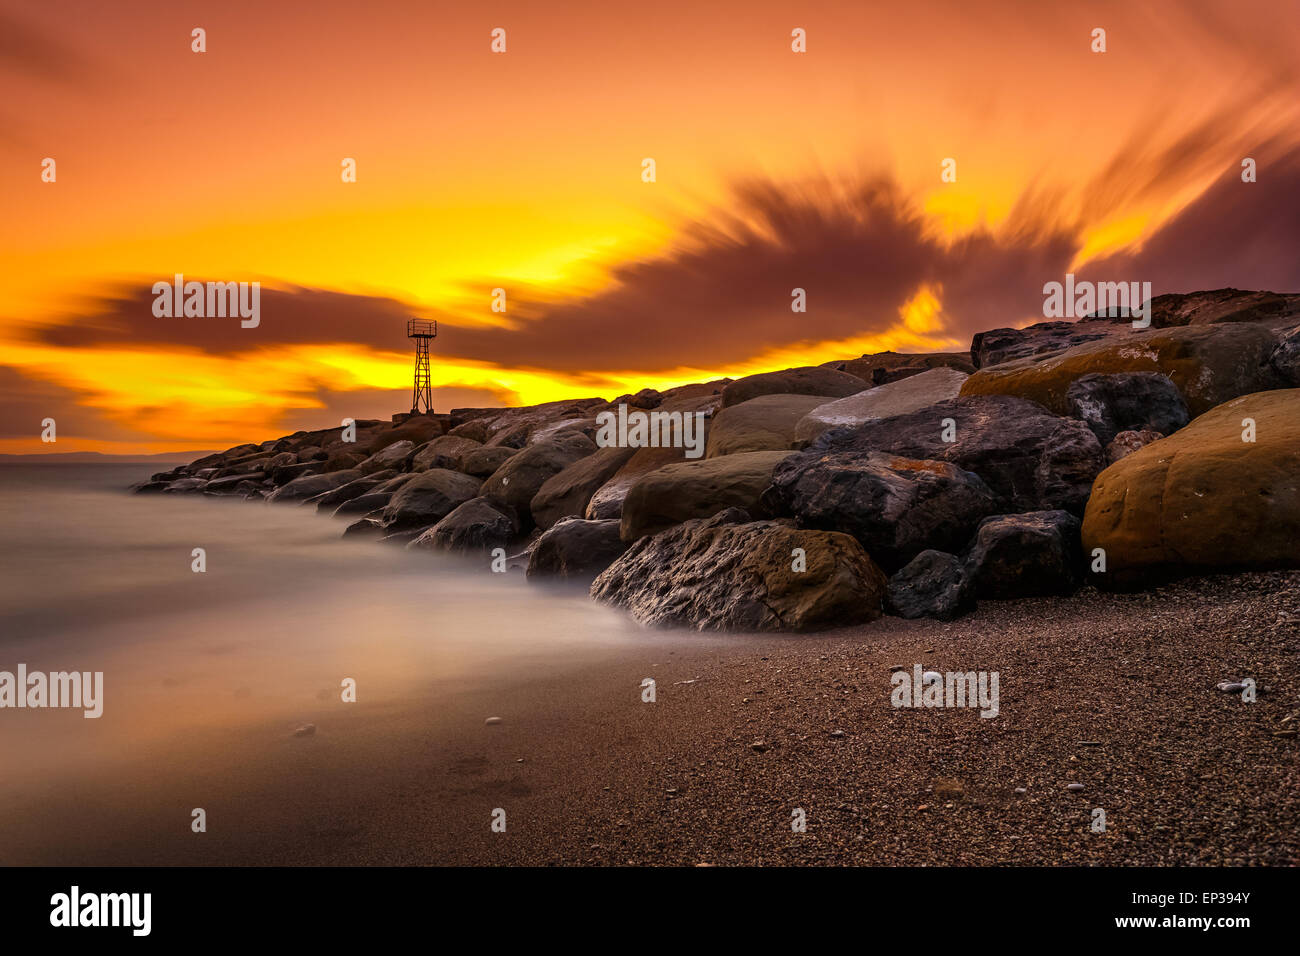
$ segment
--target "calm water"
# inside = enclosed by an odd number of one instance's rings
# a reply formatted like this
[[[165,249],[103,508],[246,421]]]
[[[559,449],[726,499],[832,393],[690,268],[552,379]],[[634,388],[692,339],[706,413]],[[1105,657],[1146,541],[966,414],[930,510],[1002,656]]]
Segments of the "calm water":
[[[582,594],[527,585],[519,571],[495,575],[483,566],[369,542],[339,540],[345,524],[312,508],[189,496],[131,496],[123,490],[161,465],[0,465],[0,669],[12,672],[21,661],[32,671],[104,671],[104,715],[96,721],[69,710],[0,710],[0,754],[26,768],[23,775],[0,775],[0,796],[22,786],[177,740],[192,731],[279,720],[289,732],[323,699],[338,700],[341,679],[351,677],[368,703],[430,693],[459,681],[499,679],[525,668],[580,660],[584,650],[646,639],[622,613],[594,605]],[[206,549],[206,573],[190,570],[195,547]]]

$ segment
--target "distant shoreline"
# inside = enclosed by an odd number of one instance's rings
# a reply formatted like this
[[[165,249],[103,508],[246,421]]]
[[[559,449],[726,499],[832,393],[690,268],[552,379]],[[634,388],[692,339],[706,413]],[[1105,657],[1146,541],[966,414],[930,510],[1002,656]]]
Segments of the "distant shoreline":
[[[0,454],[0,464],[143,464],[169,462],[173,461],[187,463],[196,455],[201,456],[213,453],[203,451],[195,452],[183,451],[163,453],[135,455],[118,455],[95,452],[58,452],[52,453]]]

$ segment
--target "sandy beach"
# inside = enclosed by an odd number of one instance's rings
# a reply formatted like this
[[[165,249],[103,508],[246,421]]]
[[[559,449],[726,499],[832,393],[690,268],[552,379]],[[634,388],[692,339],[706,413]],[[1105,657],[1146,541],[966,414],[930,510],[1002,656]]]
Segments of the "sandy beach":
[[[327,702],[297,716],[317,727],[311,736],[295,736],[285,720],[193,730],[182,739],[150,744],[99,768],[80,768],[73,784],[53,778],[5,797],[6,863],[66,865],[207,864],[629,865],[1295,864],[1300,854],[1299,707],[1291,691],[1300,673],[1300,572],[1279,572],[1192,579],[1143,594],[1109,595],[1088,588],[1071,597],[982,603],[977,612],[952,624],[886,618],[864,627],[789,638],[645,632],[632,644],[536,658],[528,667],[444,679],[376,704]],[[974,710],[895,709],[889,702],[891,668],[919,664],[939,670],[1000,672],[1000,714],[986,721]],[[1254,704],[1215,689],[1216,683],[1251,676],[1261,690]],[[190,832],[190,810],[207,810],[207,833]],[[640,700],[645,677],[657,681],[656,703]],[[791,832],[793,809],[806,811],[807,832]],[[489,829],[496,808],[506,810],[506,833]],[[1104,834],[1089,827],[1097,807],[1106,810]]]

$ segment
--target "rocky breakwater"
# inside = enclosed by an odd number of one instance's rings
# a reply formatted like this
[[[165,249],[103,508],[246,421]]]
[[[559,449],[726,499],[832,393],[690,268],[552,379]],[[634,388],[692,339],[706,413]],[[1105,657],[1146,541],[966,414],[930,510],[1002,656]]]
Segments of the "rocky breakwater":
[[[983,602],[1071,592],[1081,587],[1136,588],[1176,575],[1245,568],[1300,567],[1300,296],[1220,290],[1153,299],[1151,328],[1134,330],[1128,320],[1096,318],[980,333],[969,354],[879,355],[603,399],[589,398],[507,409],[457,409],[445,415],[403,416],[242,445],[158,475],[137,488],[142,493],[189,493],[312,507],[347,522],[345,531],[418,550],[456,552],[489,571],[523,566],[529,579],[589,583],[593,598],[624,608],[645,625],[707,629],[802,631],[868,622],[884,614],[951,619]],[[694,453],[670,440],[606,440],[603,414],[657,416],[650,431],[694,415],[701,424]]]

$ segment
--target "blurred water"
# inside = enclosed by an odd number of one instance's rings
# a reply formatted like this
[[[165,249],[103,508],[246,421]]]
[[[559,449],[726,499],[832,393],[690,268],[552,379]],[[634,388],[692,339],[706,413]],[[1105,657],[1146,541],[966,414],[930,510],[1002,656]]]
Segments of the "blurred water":
[[[158,469],[157,465],[0,465],[0,669],[104,671],[104,717],[92,721],[70,710],[0,710],[0,756],[23,763],[26,780],[120,757],[198,729],[282,719],[291,730],[297,715],[326,699],[338,700],[341,679],[351,677],[368,703],[434,693],[447,682],[496,679],[560,661],[573,661],[592,648],[644,639],[639,628],[619,612],[595,605],[581,592],[542,589],[524,582],[521,573],[493,574],[484,562],[430,555],[374,542],[339,539],[345,524],[306,507],[207,497],[125,494],[125,487]],[[192,548],[206,548],[206,573],[192,572]]]

